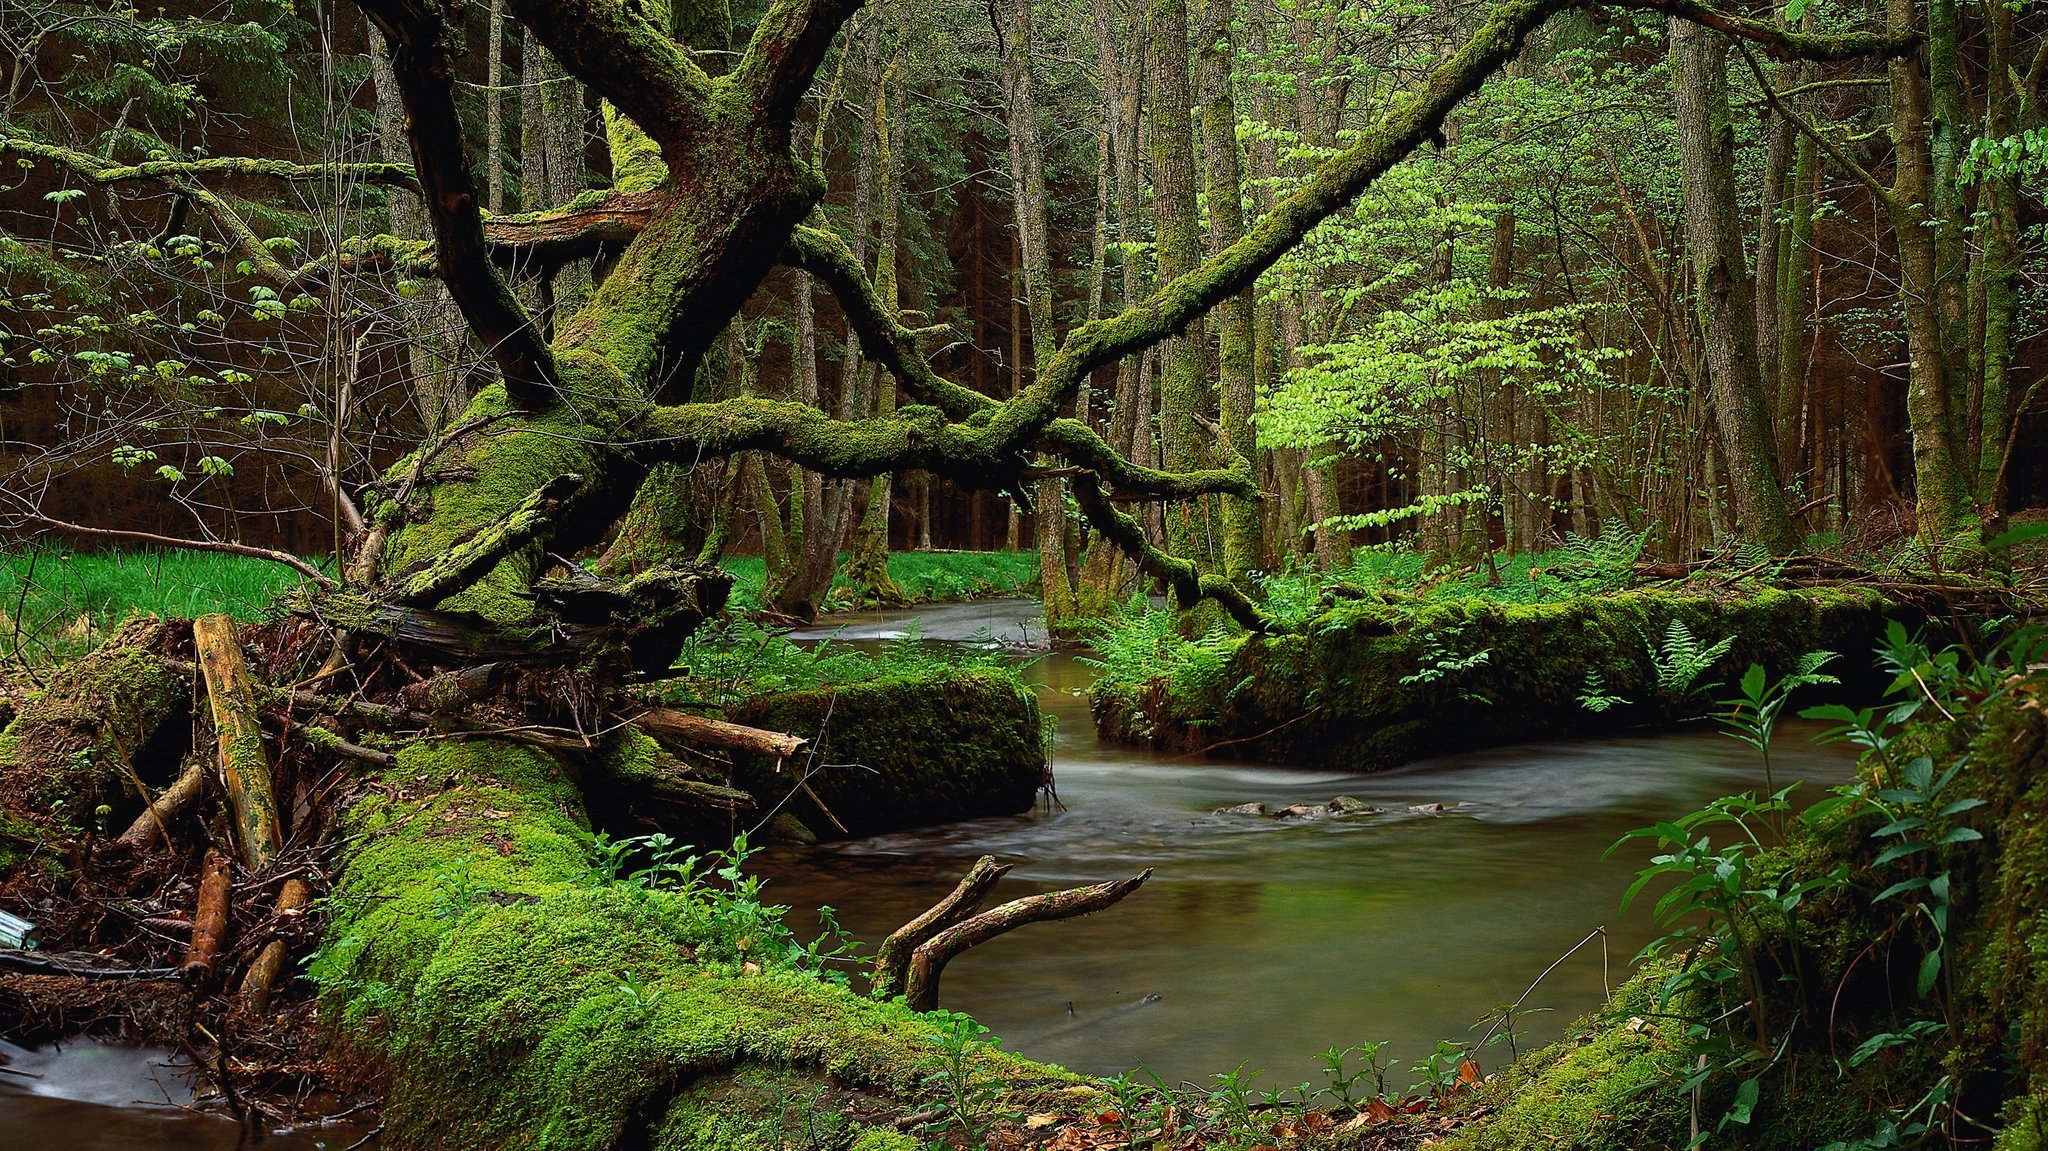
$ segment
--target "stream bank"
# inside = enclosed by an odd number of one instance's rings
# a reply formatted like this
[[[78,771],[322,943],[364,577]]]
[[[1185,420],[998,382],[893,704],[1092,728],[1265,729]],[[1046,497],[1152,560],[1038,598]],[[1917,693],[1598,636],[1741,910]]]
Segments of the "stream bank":
[[[1668,727],[1676,718],[1698,714],[1697,698],[1662,681],[1658,650],[1668,650],[1674,623],[1700,649],[1731,637],[1732,646],[1688,687],[1727,679],[1753,663],[1780,677],[1812,650],[1841,653],[1830,669],[1845,678],[1844,697],[1874,699],[1883,686],[1866,657],[1892,620],[1919,627],[1925,617],[1866,588],[1759,591],[1727,600],[1655,591],[1630,591],[1537,604],[1504,604],[1475,599],[1423,604],[1352,602],[1311,633],[1244,637],[1207,652],[1203,664],[1164,669],[1148,678],[1105,681],[1094,693],[1093,720],[1104,739],[1169,751],[1272,763],[1371,770],[1465,749]],[[1588,693],[1608,697],[1598,711],[1581,703]]]

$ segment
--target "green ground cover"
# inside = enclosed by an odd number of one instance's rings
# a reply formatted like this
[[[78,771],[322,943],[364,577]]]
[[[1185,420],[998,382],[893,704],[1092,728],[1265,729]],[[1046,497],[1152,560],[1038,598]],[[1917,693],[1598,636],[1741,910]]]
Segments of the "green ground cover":
[[[260,620],[275,597],[298,582],[299,575],[280,565],[244,556],[175,549],[92,551],[56,547],[11,545],[0,548],[0,658],[44,663],[84,650],[131,614],[184,618],[222,611],[244,621]],[[898,585],[917,603],[1036,593],[1037,556],[1032,551],[899,553],[889,556],[889,568]],[[736,577],[730,603],[736,613],[760,610],[765,569],[760,557],[734,556],[723,563]],[[835,589],[834,608],[860,607],[842,581]],[[317,566],[332,571],[331,561],[308,557]]]

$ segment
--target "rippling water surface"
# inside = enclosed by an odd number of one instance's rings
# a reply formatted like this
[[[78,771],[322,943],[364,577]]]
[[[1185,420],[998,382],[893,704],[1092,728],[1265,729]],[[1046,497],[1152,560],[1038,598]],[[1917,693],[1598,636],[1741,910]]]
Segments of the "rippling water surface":
[[[1438,1039],[1471,1040],[1477,1018],[1518,998],[1551,963],[1600,928],[1607,932],[1558,966],[1527,999],[1529,1037],[1547,1041],[1596,1004],[1652,932],[1644,908],[1617,915],[1618,898],[1647,852],[1634,844],[1601,858],[1622,833],[1762,782],[1753,753],[1712,729],[1631,739],[1534,744],[1450,755],[1368,775],[1167,758],[1096,741],[1084,693],[1093,671],[1069,654],[1041,657],[1024,672],[1060,725],[1054,760],[1059,806],[1015,816],[764,855],[772,897],[797,908],[800,921],[826,903],[858,934],[873,941],[938,900],[981,853],[1015,864],[999,897],[1156,870],[1148,885],[1112,910],[1084,920],[1026,927],[953,960],[942,979],[942,1005],[972,1013],[1018,1051],[1094,1074],[1148,1067],[1168,1080],[1206,1080],[1241,1063],[1267,1072],[1266,1087],[1315,1078],[1319,1050],[1381,1039],[1404,1065],[1429,1053]],[[866,643],[897,637],[914,617],[929,640],[964,640],[983,632],[1019,646],[1044,637],[1032,603],[997,601],[844,617],[799,636]],[[1852,756],[1811,743],[1814,726],[1787,724],[1775,759],[1779,780],[1806,778],[1809,792],[1850,777]],[[1383,810],[1377,816],[1309,821],[1214,813],[1224,806],[1322,804],[1346,794]]]

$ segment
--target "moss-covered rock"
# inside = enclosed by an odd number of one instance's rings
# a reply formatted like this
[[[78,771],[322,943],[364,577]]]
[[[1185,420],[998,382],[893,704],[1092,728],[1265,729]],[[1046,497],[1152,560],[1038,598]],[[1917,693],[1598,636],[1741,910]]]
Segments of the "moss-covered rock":
[[[857,836],[982,816],[1016,814],[1029,809],[1048,777],[1043,716],[1031,691],[1006,669],[967,667],[888,677],[859,683],[758,697],[735,711],[735,720],[812,739],[809,785],[848,834]],[[735,766],[734,783],[772,807],[794,789],[807,764],[777,764],[757,757],[741,757]],[[823,834],[836,829],[808,796],[798,796],[789,805],[813,832]]]
[[[1668,721],[1687,709],[1659,691],[1649,642],[1661,642],[1675,619],[1705,646],[1732,635],[1734,645],[1703,678],[1731,682],[1752,662],[1782,676],[1806,651],[1831,650],[1850,656],[1831,670],[1867,675],[1867,653],[1899,610],[1872,591],[1844,590],[1763,591],[1738,601],[1639,591],[1535,605],[1505,605],[1489,601],[1359,605],[1349,610],[1343,623],[1307,633],[1248,637],[1239,642],[1221,671],[1192,688],[1158,681],[1144,689],[1098,687],[1092,704],[1097,727],[1105,738],[1184,751],[1220,747],[1231,757],[1370,770],[1473,747],[1600,733]],[[1590,671],[1598,675],[1605,694],[1626,700],[1598,714],[1579,704]]]
[[[872,1002],[776,956],[732,905],[606,879],[593,865],[578,793],[558,763],[531,747],[445,742],[412,744],[364,790],[345,817],[354,846],[327,907],[331,923],[310,975],[322,985],[322,1014],[343,1054],[365,1064],[384,1085],[386,1140],[417,1151],[775,1146],[791,1117],[786,1108],[738,1105],[767,1082],[814,1084],[832,1093],[829,1110],[847,1115],[843,1141],[884,1149],[902,1142],[883,1117],[908,1113],[937,1030],[901,1005]],[[1022,1092],[1057,1092],[1076,1082],[1070,1075],[988,1050],[974,1058]]]
[[[43,691],[29,698],[0,735],[0,875],[9,872],[40,841],[76,839],[96,819],[109,826],[130,819],[142,808],[142,787],[162,784],[182,754],[191,690],[190,677],[145,650],[109,646],[58,668]],[[102,804],[110,809],[103,817],[95,813]]]

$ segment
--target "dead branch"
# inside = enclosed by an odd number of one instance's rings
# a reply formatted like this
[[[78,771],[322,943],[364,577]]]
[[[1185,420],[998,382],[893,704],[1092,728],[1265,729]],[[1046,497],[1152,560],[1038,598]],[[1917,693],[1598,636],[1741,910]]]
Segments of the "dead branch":
[[[182,976],[189,981],[202,984],[211,980],[228,932],[231,897],[231,866],[226,856],[211,848],[205,856],[193,920],[192,942],[181,968]]]
[[[264,947],[246,973],[238,991],[244,1008],[253,1015],[266,1011],[273,986],[286,959],[287,949],[284,939],[272,938]],[[286,881],[275,904],[274,918],[280,920],[288,916],[297,916],[310,903],[311,887],[301,879],[294,878]]]
[[[216,732],[217,762],[233,811],[236,835],[245,865],[253,872],[262,869],[283,844],[269,763],[263,746],[261,724],[251,677],[231,617],[215,613],[194,620],[193,631],[200,667],[205,679]]]
[[[180,549],[218,552],[265,560],[290,567],[321,587],[333,590],[340,586],[337,582],[300,558],[287,552],[226,541],[189,539],[144,532],[92,527],[55,519],[33,512],[20,512],[21,519],[67,533],[124,540]]]
[[[753,753],[784,759],[803,754],[809,747],[808,741],[797,736],[699,716],[664,708],[654,708],[639,715],[630,722],[655,737],[683,740],[692,744]]]
[[[168,824],[205,792],[207,780],[207,760],[203,757],[195,756],[189,759],[179,778],[156,798],[115,841],[115,845],[135,850],[146,850],[160,840],[168,844]]]
[[[886,1000],[903,994],[906,975],[906,961],[914,951],[936,933],[959,922],[979,909],[996,883],[1011,870],[1011,865],[998,863],[993,856],[982,856],[945,898],[889,935],[882,943],[875,957],[870,993],[876,998]]]
[[[1112,906],[1137,889],[1153,872],[1149,867],[1135,877],[1083,887],[1039,894],[1011,901],[943,930],[917,946],[911,957],[904,995],[913,1010],[929,1011],[937,1008],[939,979],[945,965],[961,952],[1029,923],[1060,920],[1086,915]]]

